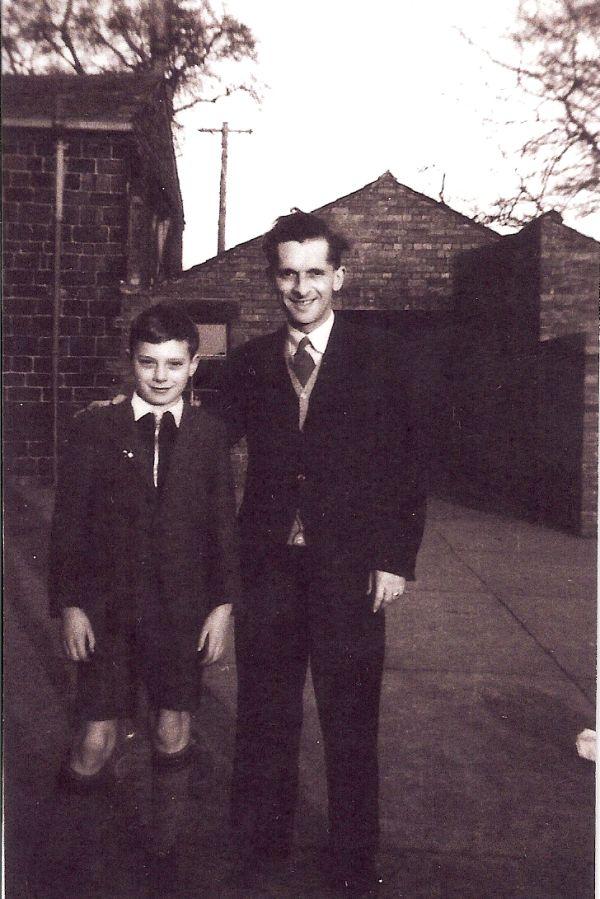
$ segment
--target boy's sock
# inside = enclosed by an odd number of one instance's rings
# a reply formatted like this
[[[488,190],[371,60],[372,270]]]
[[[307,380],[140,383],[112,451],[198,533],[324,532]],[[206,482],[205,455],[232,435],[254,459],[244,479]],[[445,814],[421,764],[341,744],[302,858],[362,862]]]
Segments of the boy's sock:
[[[202,771],[205,778],[212,767],[210,754],[201,748],[196,739],[192,736],[186,746],[177,752],[173,753],[163,753],[153,748],[152,758],[153,766],[157,771],[172,771],[182,769],[192,765],[199,771]]]
[[[102,767],[99,771],[92,775],[87,776],[80,774],[73,769],[66,759],[59,771],[57,779],[57,784],[59,788],[66,792],[79,793],[85,793],[96,790],[101,790],[113,786],[115,782],[114,774],[114,770],[111,757]]]

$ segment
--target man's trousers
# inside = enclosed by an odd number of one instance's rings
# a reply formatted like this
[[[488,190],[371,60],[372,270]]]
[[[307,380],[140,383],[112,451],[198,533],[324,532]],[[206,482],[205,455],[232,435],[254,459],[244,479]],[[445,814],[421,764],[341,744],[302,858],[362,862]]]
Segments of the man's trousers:
[[[243,566],[245,598],[235,617],[235,632],[238,685],[238,705],[232,812],[233,825],[242,851],[284,856],[289,852],[298,793],[298,768],[304,685],[309,661],[324,742],[329,804],[329,843],[332,854],[341,863],[372,860],[378,844],[378,770],[377,743],[380,693],[385,643],[384,612],[372,613],[372,597],[367,596],[368,571],[356,567],[349,558],[328,559],[311,548],[283,547],[264,552],[246,552]]]

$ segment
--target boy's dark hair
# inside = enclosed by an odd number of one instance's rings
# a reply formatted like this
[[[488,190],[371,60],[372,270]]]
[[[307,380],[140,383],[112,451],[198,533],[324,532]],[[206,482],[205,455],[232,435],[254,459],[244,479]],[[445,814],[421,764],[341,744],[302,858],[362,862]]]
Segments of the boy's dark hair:
[[[186,341],[191,358],[197,353],[199,346],[199,336],[196,326],[192,320],[185,312],[181,306],[175,304],[159,303],[144,310],[132,322],[129,335],[129,348],[132,356],[138,343],[145,342],[156,344],[172,340]]]
[[[280,243],[291,241],[303,242],[308,240],[322,238],[328,241],[328,261],[336,268],[340,268],[343,252],[349,249],[349,243],[342,235],[333,231],[325,221],[316,215],[296,210],[290,214],[278,218],[274,226],[266,235],[262,244],[262,248],[267,260],[270,271],[274,270],[278,263],[278,255],[277,248]]]

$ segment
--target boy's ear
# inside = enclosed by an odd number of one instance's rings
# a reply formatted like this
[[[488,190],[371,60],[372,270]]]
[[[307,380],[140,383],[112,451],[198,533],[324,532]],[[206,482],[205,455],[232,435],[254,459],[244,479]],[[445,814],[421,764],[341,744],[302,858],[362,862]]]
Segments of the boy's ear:
[[[189,376],[193,377],[197,369],[198,365],[200,361],[200,356],[197,352],[192,358],[190,365]]]

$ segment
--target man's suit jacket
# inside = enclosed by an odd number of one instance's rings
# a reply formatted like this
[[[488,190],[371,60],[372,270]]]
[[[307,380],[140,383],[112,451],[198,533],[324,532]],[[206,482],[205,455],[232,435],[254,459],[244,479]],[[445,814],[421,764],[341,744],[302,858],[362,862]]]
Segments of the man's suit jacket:
[[[389,571],[413,580],[416,556],[422,535],[425,503],[424,463],[419,435],[419,418],[410,366],[402,359],[396,342],[384,332],[367,331],[337,316],[324,354],[302,433],[298,426],[298,398],[291,383],[284,357],[286,328],[247,343],[230,355],[224,379],[224,408],[232,443],[246,435],[248,447],[248,469],[240,522],[244,546],[254,548],[286,543],[296,511],[300,510],[307,543],[330,558],[347,558],[369,568]]]
[[[206,614],[216,605],[237,600],[240,589],[236,539],[235,510],[230,474],[229,453],[223,424],[203,410],[185,405],[167,476],[158,495],[151,481],[151,466],[146,465],[147,449],[141,445],[130,402],[87,411],[75,419],[72,436],[64,459],[52,527],[49,580],[51,611],[56,616],[64,606],[79,606],[89,615],[97,637],[120,621],[146,620],[183,645],[197,638]]]

